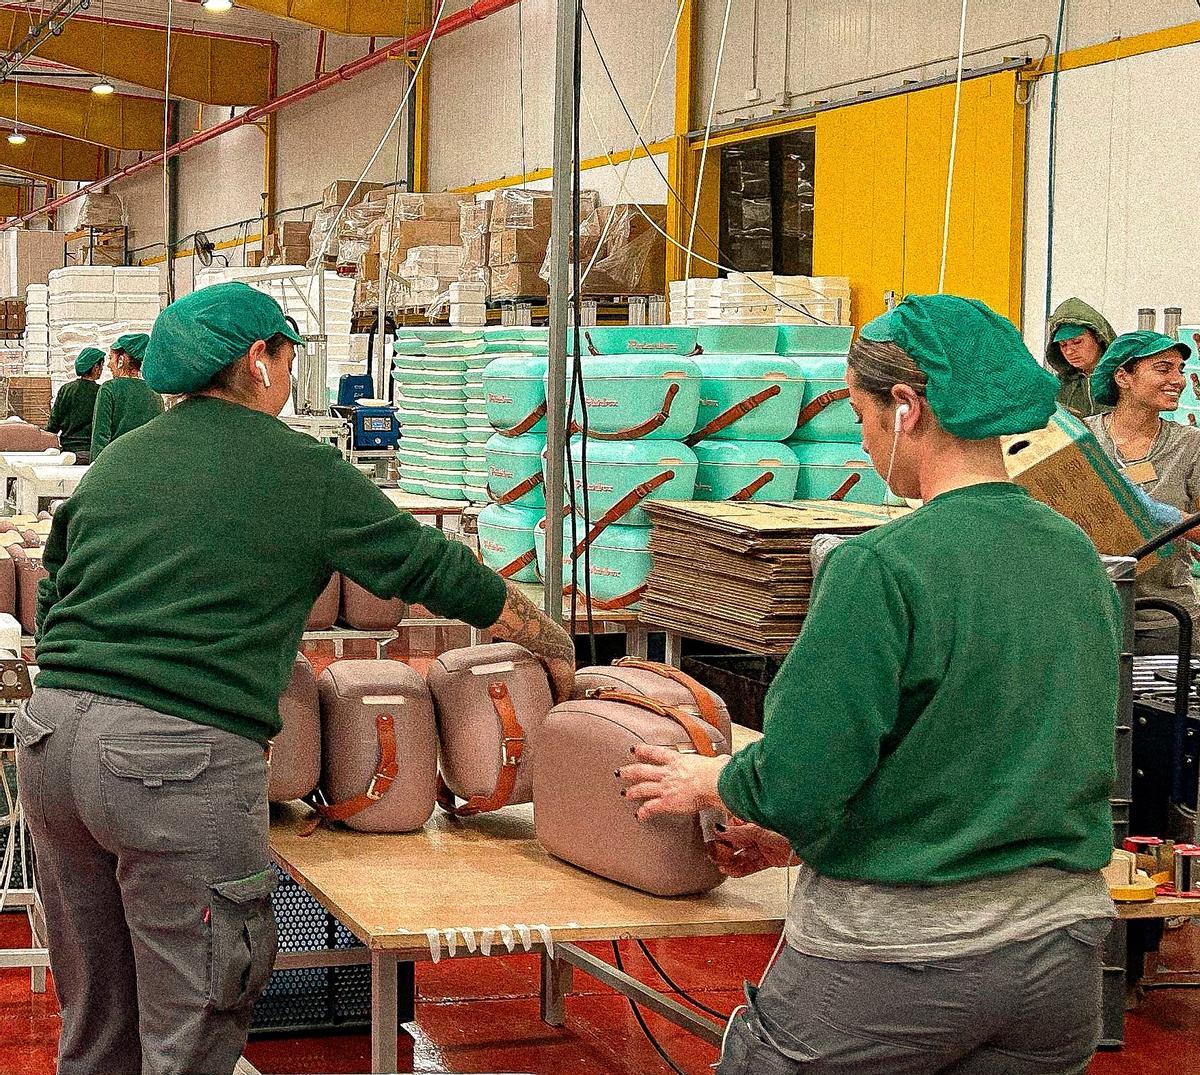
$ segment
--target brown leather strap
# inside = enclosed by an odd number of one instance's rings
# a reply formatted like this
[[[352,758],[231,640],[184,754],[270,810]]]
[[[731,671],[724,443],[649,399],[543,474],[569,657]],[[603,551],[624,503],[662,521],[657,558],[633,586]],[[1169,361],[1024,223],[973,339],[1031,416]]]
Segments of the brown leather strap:
[[[782,390],[780,385],[774,384],[755,393],[716,416],[702,428],[685,439],[686,444],[692,445],[717,433],[741,418],[768,400],[780,394]]]
[[[601,599],[593,598],[591,602],[592,609],[596,611],[618,611],[629,607],[639,601],[649,587],[644,583],[625,594],[611,599]],[[575,585],[569,584],[563,587],[564,597],[570,597],[576,593]]]
[[[749,501],[758,492],[773,480],[775,476],[773,472],[767,471],[761,475],[742,489],[738,491],[728,498],[730,501],[741,502]]]
[[[498,431],[501,436],[512,438],[520,436],[532,430],[547,414],[547,404],[544,402],[540,404],[523,419],[514,426],[508,429]]]
[[[486,488],[489,498],[498,505],[506,505],[511,504],[535,489],[544,482],[544,474],[540,470],[535,474],[531,475],[511,488],[503,494],[498,495],[494,493],[489,483]]]
[[[679,708],[666,705],[654,699],[641,695],[609,688],[598,688],[585,691],[585,697],[591,699],[616,702],[637,707],[673,720],[682,727],[698,754],[709,757],[715,757],[717,753],[706,730],[694,716]]]
[[[523,569],[533,563],[536,558],[536,549],[530,549],[497,571],[497,574],[506,579],[510,578]]]
[[[640,424],[618,432],[602,433],[589,429],[588,436],[596,440],[627,440],[638,439],[661,427],[669,417],[673,403],[680,390],[679,382],[672,382],[667,389],[662,406],[656,414]],[[572,420],[570,428],[572,434],[582,433],[582,427]]]
[[[723,722],[718,712],[714,696],[697,681],[679,669],[669,665],[628,656],[617,660],[614,666],[622,668],[634,668],[650,672],[672,681],[684,687],[692,696],[700,718],[715,729],[719,729]]]
[[[608,526],[612,525],[653,492],[676,477],[674,470],[667,470],[638,485],[619,500],[592,525],[588,532],[579,542],[572,553],[572,557],[578,556],[586,546],[590,545]]]
[[[389,713],[376,716],[376,726],[379,748],[379,758],[375,772],[365,791],[349,799],[330,805],[317,804],[316,809],[322,819],[328,821],[343,821],[366,809],[382,799],[392,787],[398,773],[397,751],[395,735],[394,719]]]
[[[826,391],[815,398],[799,412],[797,428],[802,427],[835,402],[849,398],[849,388]]]
[[[462,805],[455,805],[455,796],[439,775],[437,799],[442,808],[458,817],[467,817],[484,812],[490,812],[508,805],[515,785],[519,766],[525,746],[525,732],[518,719],[506,683],[502,680],[489,683],[488,694],[499,721],[501,736],[500,758],[501,763],[496,785],[490,795],[474,796]]]
[[[849,493],[862,479],[862,475],[857,472],[848,476],[838,489],[833,492],[828,499],[831,501],[842,501]]]

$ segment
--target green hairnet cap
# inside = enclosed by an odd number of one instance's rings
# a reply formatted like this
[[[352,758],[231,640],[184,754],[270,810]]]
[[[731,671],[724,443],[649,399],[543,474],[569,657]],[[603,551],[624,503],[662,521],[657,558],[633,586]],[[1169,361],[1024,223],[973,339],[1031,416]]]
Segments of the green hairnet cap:
[[[1066,342],[1077,338],[1081,336],[1089,330],[1087,326],[1067,323],[1060,326],[1053,336],[1053,343],[1059,343]]]
[[[150,342],[150,336],[144,333],[121,335],[112,346],[113,351],[122,351],[139,361],[143,360]]]
[[[865,340],[894,343],[910,356],[927,378],[926,397],[941,427],[954,436],[973,441],[1045,428],[1055,410],[1059,380],[1035,361],[1014,325],[980,301],[947,295],[909,295],[897,307],[865,325],[860,334]]]
[[[1119,335],[1108,348],[1090,378],[1091,393],[1095,401],[1106,406],[1113,406],[1118,402],[1119,392],[1115,380],[1115,372],[1134,361],[1156,355],[1171,349],[1179,351],[1184,361],[1193,355],[1190,346],[1163,334],[1148,330],[1140,330]]]
[[[74,367],[77,375],[82,376],[89,372],[100,362],[104,360],[106,356],[104,351],[94,347],[89,347],[82,350],[75,359]]]
[[[200,289],[172,303],[156,318],[142,372],[145,382],[156,391],[169,394],[181,394],[198,391],[208,385],[216,374],[247,353],[256,340],[267,341],[279,333],[297,345],[304,342],[290,325],[276,300],[242,282],[227,282]]]

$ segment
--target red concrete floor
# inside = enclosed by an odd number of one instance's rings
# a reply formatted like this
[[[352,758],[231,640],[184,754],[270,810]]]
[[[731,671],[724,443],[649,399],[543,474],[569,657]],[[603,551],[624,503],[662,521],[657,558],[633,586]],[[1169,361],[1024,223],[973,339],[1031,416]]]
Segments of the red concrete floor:
[[[581,974],[567,1003],[567,1025],[561,1029],[550,1028],[539,1020],[537,959],[519,955],[419,965],[417,1014],[413,1041],[401,1038],[400,1069],[416,1072],[527,1072],[539,1075],[567,1072],[577,1075],[671,1075],[636,1025],[625,999]],[[1178,1075],[1200,1071],[1200,990],[1154,991],[1126,1020],[1126,1049],[1098,1055],[1089,1075]],[[758,976],[774,944],[768,938],[730,938],[651,942],[651,950],[679,986],[711,1007],[726,1013],[739,1001],[741,980]],[[43,995],[30,994],[28,970],[0,970],[0,1075],[52,1075],[59,1022],[53,990]],[[246,1055],[266,1075],[368,1072],[370,1048],[365,1033],[254,1040]],[[716,1051],[650,1014],[646,1018],[665,1049],[687,1075],[705,1075]],[[1162,961],[1173,968],[1200,967],[1200,929],[1194,926],[1167,934]],[[29,943],[24,914],[0,914],[0,949]],[[621,944],[627,968],[649,983],[663,985],[632,942]],[[598,955],[611,960],[611,947],[590,946]]]

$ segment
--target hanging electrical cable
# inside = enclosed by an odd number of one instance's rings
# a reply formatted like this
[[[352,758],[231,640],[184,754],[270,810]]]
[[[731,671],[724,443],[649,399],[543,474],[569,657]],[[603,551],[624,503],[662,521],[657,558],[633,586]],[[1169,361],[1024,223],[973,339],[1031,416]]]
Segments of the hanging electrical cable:
[[[686,1075],[682,1070],[664,1049],[648,1026],[638,1004],[630,997],[626,997],[636,1021],[642,1032],[664,1063],[677,1075]],[[624,972],[624,966],[618,942],[611,941],[616,966],[619,971]]]
[[[640,147],[667,189],[691,220],[695,220],[682,196],[663,171],[626,104],[584,10],[584,22],[607,79],[636,138],[636,145]],[[712,245],[721,261],[712,260],[693,252],[693,259],[712,268],[729,273],[738,271],[727,264],[729,259],[721,249],[719,243],[701,224],[697,223],[697,229]],[[746,280],[765,295],[786,308],[805,315],[815,323],[827,326],[831,324],[811,313],[804,304],[793,303],[778,296],[768,288],[752,277],[747,276]],[[680,251],[686,252],[687,248],[675,239],[647,214],[640,204],[634,203],[635,209],[651,229],[664,238],[669,245]],[[588,96],[584,94],[582,99],[597,138],[605,145],[605,139],[597,124]],[[615,170],[617,166],[610,152],[604,151],[609,165]]]
[[[668,987],[700,1010],[723,1022],[729,1018],[728,1014],[715,1009],[702,1002],[683,989],[663,968],[651,951],[644,940],[637,939],[638,946],[655,971],[662,979]]]
[[[173,302],[175,298],[175,256],[176,250],[172,240],[173,219],[170,190],[170,179],[171,159],[165,156],[170,144],[171,125],[170,116],[171,50],[173,23],[173,8],[174,0],[167,0],[167,21],[165,31],[165,64],[163,102],[163,233],[166,250],[167,284],[168,303]]]
[[[521,159],[521,187],[525,190],[528,171],[526,148],[525,106],[525,92],[524,81],[525,75],[523,33],[523,0],[518,0],[517,9],[518,86],[519,94],[520,151]]]
[[[707,119],[696,181],[696,190],[692,210],[690,227],[686,254],[684,278],[689,280],[694,243],[697,219],[703,186],[707,157],[715,115],[717,95],[733,0],[726,0],[726,5],[720,41],[716,58]]]
[[[955,171],[965,49],[965,45],[969,0],[963,0],[961,13],[951,137],[945,204],[941,255],[938,286],[938,294],[944,293],[944,288],[948,254],[953,186]]]
[[[668,64],[674,53],[674,44],[687,0],[679,0],[675,17],[654,82],[639,124],[634,129],[644,128],[648,121]],[[580,281],[580,288],[587,279],[599,257],[610,229],[616,218],[615,213],[610,212],[605,220],[598,242]],[[636,141],[630,148],[624,166],[619,175],[618,203],[623,201],[627,193],[628,176],[636,158],[635,153],[638,146]],[[589,103],[589,117],[592,121],[594,131],[596,126]],[[611,154],[606,154],[611,163],[612,159]],[[590,36],[592,32],[589,22],[588,27]]]
[[[339,208],[322,242],[314,262],[314,266],[320,266],[329,248],[329,244],[350,204],[381,154],[401,120],[436,37],[446,6],[444,0],[438,7],[419,58],[402,99],[382,137]]]
[[[1068,0],[1060,0],[1055,38],[1049,114],[1047,192],[1046,272],[1044,321],[1049,322],[1052,311],[1053,249],[1055,205],[1056,167],[1056,142],[1058,97],[1064,27]]]

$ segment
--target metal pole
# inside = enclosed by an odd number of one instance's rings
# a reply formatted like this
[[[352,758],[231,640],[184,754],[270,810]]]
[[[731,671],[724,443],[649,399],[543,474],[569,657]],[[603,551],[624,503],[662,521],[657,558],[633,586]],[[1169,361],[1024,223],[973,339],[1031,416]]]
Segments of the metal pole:
[[[570,291],[569,270],[569,250],[572,222],[571,180],[573,131],[576,120],[574,104],[575,56],[579,0],[557,0],[557,15],[554,126],[552,232],[550,252],[550,319],[547,398],[546,539],[546,563],[544,605],[546,613],[557,622],[562,622],[563,505],[566,439],[567,335]]]

